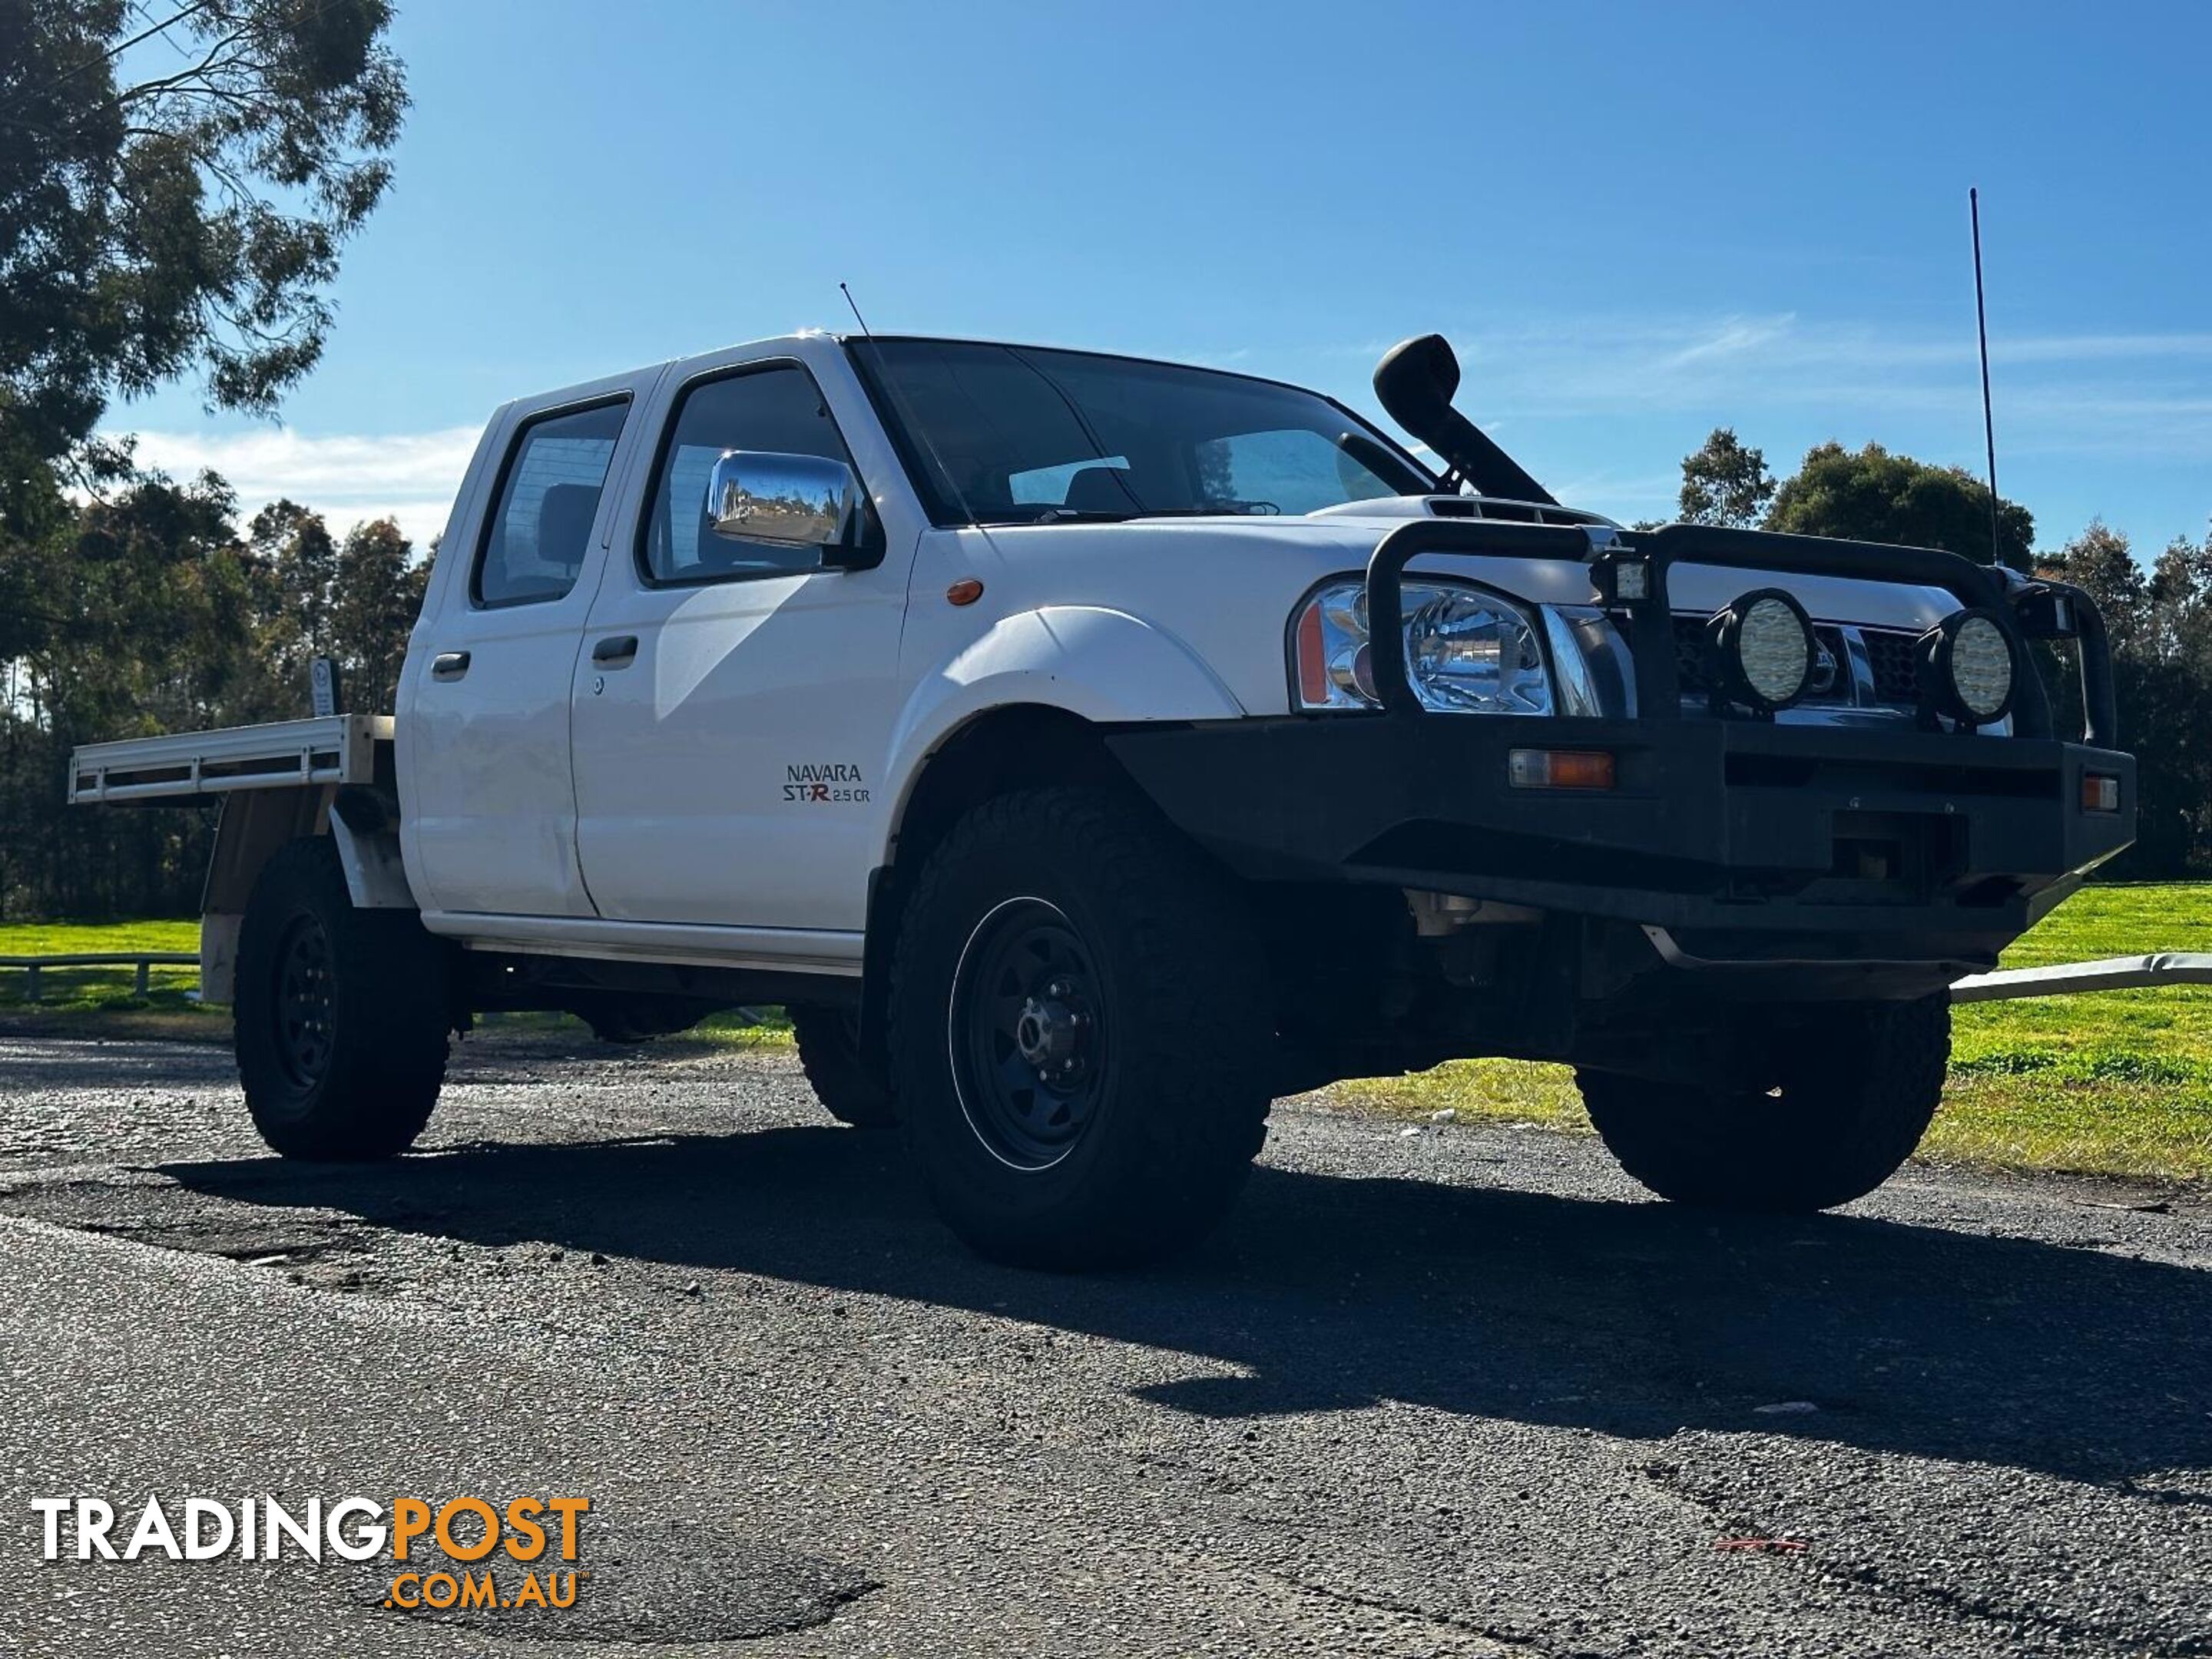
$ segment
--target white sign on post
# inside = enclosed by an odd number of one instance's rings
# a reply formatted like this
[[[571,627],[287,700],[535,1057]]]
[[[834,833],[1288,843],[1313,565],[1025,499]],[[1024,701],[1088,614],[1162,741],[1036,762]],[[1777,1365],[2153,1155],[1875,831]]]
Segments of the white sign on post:
[[[313,714],[318,717],[331,716],[337,712],[337,680],[333,659],[325,656],[317,656],[311,660],[311,692]]]

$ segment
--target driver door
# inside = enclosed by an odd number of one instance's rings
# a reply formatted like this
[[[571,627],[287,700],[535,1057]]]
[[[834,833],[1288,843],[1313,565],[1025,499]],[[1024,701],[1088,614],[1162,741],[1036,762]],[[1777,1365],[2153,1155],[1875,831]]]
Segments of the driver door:
[[[730,449],[808,454],[853,464],[820,384],[801,362],[781,357],[726,364],[673,385],[659,398],[660,444],[629,535],[618,534],[577,655],[573,721],[579,853],[586,883],[601,917],[626,921],[859,933],[886,805],[882,796],[910,548],[867,570],[821,569],[818,551],[722,540],[703,528],[708,475]]]

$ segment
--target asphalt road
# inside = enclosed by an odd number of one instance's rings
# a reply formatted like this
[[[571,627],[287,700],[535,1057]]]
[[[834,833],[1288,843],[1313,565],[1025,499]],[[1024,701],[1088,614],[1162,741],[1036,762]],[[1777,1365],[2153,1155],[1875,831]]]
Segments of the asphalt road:
[[[1003,1271],[966,1256],[910,1194],[895,1140],[829,1123],[784,1057],[565,1056],[547,1043],[467,1044],[422,1154],[369,1170],[283,1165],[260,1153],[221,1049],[0,1038],[0,1651],[43,1655],[1026,1654],[1999,1655],[2212,1651],[2212,1212],[2124,1188],[1910,1173],[1851,1212],[1801,1222],[1717,1220],[1644,1200],[1591,1142],[1533,1131],[1401,1124],[1285,1104],[1242,1211],[1203,1254],[1170,1272],[1079,1279]],[[32,1494],[104,1494],[131,1515],[146,1497],[557,1492],[589,1495],[577,1606],[437,1618],[381,1607],[390,1564],[42,1561]]]

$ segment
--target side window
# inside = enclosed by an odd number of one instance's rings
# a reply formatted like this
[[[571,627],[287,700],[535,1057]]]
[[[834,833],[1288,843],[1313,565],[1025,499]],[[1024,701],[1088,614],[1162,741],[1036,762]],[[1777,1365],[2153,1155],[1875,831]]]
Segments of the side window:
[[[626,400],[532,419],[518,432],[503,471],[500,493],[478,552],[471,585],[472,599],[481,606],[499,606],[555,600],[572,591],[582,567],[612,454],[629,410]]]
[[[665,583],[696,582],[738,576],[817,568],[816,556],[805,550],[781,550],[726,540],[703,530],[707,485],[713,464],[728,449],[811,455],[851,464],[850,457],[812,376],[800,367],[787,364],[735,373],[686,388],[675,409],[642,528],[641,563],[649,580]]]
[[[1206,501],[1275,508],[1286,514],[1299,514],[1345,501],[1378,498],[1395,494],[1395,489],[1322,434],[1304,428],[1241,434],[1199,444],[1196,457],[1202,494]]]
[[[1127,458],[1119,455],[1101,459],[1083,459],[1012,473],[1007,479],[1008,496],[1014,506],[1062,507],[1073,503],[1078,496],[1104,489],[1112,510],[1128,511],[1137,499],[1121,489],[1109,474],[1130,471]],[[1099,475],[1086,479],[1085,473]]]

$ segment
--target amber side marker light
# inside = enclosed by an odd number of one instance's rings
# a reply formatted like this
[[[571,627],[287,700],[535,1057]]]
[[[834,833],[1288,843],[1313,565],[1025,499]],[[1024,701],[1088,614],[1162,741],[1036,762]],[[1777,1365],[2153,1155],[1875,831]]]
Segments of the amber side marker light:
[[[953,582],[946,591],[947,602],[955,606],[963,606],[972,604],[981,598],[984,591],[984,585],[979,579],[967,578]]]
[[[1509,782],[1515,787],[1595,790],[1609,790],[1616,786],[1615,757],[1611,752],[1516,749],[1508,752]]]
[[[2120,805],[2119,779],[2115,775],[2085,771],[2081,779],[2081,809],[2086,812],[2118,813]]]

